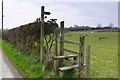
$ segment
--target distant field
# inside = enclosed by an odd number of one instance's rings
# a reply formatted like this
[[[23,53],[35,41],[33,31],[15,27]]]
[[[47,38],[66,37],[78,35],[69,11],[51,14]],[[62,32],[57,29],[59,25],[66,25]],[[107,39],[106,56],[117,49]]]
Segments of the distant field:
[[[85,40],[85,45],[90,45],[91,47],[91,67],[90,65],[91,69],[91,77],[94,78],[117,78],[118,76],[118,32],[66,32],[65,35],[65,40],[67,40],[79,42],[79,36],[82,35],[87,35]],[[69,44],[65,44],[65,48],[73,50],[78,51],[78,49],[79,47]],[[66,53],[64,54],[68,54],[70,53]]]

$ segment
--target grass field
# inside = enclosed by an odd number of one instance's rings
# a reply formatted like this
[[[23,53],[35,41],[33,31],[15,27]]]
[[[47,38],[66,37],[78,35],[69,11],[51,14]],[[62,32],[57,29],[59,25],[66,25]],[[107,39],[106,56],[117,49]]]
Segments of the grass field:
[[[91,64],[90,68],[91,74],[91,78],[117,78],[118,76],[118,33],[116,32],[93,32],[95,33],[87,32],[66,32],[65,35],[65,40],[73,41],[78,42],[79,42],[79,36],[82,35],[88,35],[85,38],[85,46],[88,45],[90,45],[91,49],[91,61],[90,59]],[[65,48],[73,50],[78,51],[78,48],[80,48],[75,45],[65,44]],[[100,38],[105,38],[103,39],[98,39]],[[69,53],[64,53],[67,54]]]

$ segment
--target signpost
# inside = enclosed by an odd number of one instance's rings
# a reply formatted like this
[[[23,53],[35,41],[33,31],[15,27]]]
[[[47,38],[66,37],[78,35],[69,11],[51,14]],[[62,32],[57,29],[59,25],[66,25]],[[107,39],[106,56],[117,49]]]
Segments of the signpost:
[[[40,36],[41,34],[40,39],[41,37],[40,42],[40,61],[43,62],[43,58],[44,48],[44,15],[50,15],[52,13],[48,12],[45,12],[44,9],[45,9],[43,5],[41,8],[41,32]]]

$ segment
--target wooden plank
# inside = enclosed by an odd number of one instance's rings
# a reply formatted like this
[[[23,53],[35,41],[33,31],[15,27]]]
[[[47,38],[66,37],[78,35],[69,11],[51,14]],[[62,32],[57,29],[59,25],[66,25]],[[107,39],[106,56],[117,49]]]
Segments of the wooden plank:
[[[67,55],[65,56],[54,56],[53,59],[63,59],[67,58],[78,57],[78,55]]]
[[[64,40],[63,42],[65,43],[69,43],[79,45],[81,44],[76,42]]]
[[[79,52],[73,51],[68,49],[64,49],[64,51],[71,52],[69,53],[79,54]]]
[[[87,46],[87,50],[86,54],[87,52],[86,57],[86,73],[88,78],[90,78],[90,46]]]
[[[59,68],[60,71],[64,71],[69,70],[75,68],[79,68],[79,65],[77,64],[75,65],[74,65],[62,67]],[[83,68],[86,66],[84,63]],[[81,69],[82,69],[82,68],[81,67]]]

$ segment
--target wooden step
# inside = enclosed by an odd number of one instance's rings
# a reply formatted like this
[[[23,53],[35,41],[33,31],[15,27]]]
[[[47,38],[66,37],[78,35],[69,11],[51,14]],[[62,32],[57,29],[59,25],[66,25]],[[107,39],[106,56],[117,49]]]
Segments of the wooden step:
[[[59,68],[60,71],[64,71],[69,70],[74,68],[78,68],[79,67],[78,63],[77,65],[67,66]]]
[[[78,55],[67,55],[65,56],[54,56],[53,59],[63,59],[67,58],[78,57]]]
[[[64,71],[69,70],[75,68],[79,68],[79,65],[77,64],[75,65],[62,67],[59,68],[60,71]],[[84,64],[83,68],[87,65],[85,64]]]

